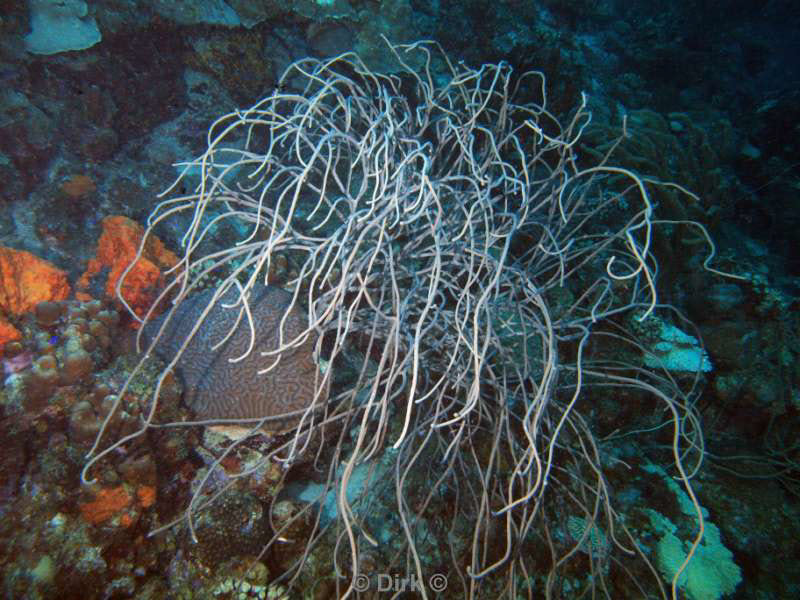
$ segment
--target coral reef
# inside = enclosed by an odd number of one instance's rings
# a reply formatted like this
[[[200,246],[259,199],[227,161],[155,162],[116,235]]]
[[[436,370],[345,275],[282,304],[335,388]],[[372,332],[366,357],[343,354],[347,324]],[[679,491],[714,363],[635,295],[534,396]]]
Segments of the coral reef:
[[[183,402],[185,381],[179,372],[164,377],[154,429],[97,462],[95,485],[80,486],[80,470],[105,423],[105,442],[136,433],[149,412],[163,361],[148,362],[125,394],[117,395],[134,368],[132,329],[125,303],[141,318],[168,278],[181,247],[183,228],[160,227],[150,238],[117,299],[119,277],[136,256],[154,199],[205,147],[207,129],[223,109],[247,105],[277,89],[298,91],[275,78],[294,60],[358,50],[371,69],[396,73],[397,63],[383,41],[438,40],[454,60],[473,67],[503,61],[518,73],[533,68],[547,74],[549,111],[566,120],[585,90],[593,117],[576,148],[576,169],[603,161],[613,144],[612,163],[689,188],[696,199],[662,186],[651,188],[658,215],[704,222],[718,244],[722,268],[746,276],[746,281],[713,281],[690,272],[704,260],[695,232],[673,224],[654,234],[661,298],[686,314],[664,313],[655,322],[619,321],[643,341],[643,347],[621,345],[613,335],[586,348],[627,364],[679,367],[665,375],[692,389],[687,399],[702,419],[705,460],[692,475],[694,490],[718,531],[700,546],[719,541],[730,553],[698,555],[726,559],[743,567],[737,598],[800,597],[798,524],[800,383],[797,126],[799,110],[796,7],[791,3],[617,3],[582,0],[429,2],[340,0],[49,1],[4,2],[0,27],[0,348],[5,380],[0,392],[0,594],[8,598],[182,598],[332,598],[343,591],[341,575],[352,571],[343,531],[335,528],[340,471],[325,470],[331,445],[352,452],[360,430],[334,424],[306,441],[309,457],[288,465],[273,458],[284,438],[258,436],[243,442],[209,429],[159,426],[194,418]],[[661,412],[632,389],[593,390],[583,416],[600,434],[598,450],[623,525],[644,541],[641,549],[668,578],[692,534],[692,518],[667,506],[663,475],[644,475],[646,465],[671,463],[669,435],[661,429],[650,446],[637,445],[622,422],[657,430]],[[604,576],[618,586],[630,557],[608,564],[609,545],[627,533],[589,512],[564,508],[546,514],[550,527],[538,542],[522,547],[536,567],[516,578],[522,592],[538,598],[547,586],[548,544],[576,551],[557,580],[564,597],[578,596]],[[430,484],[439,457],[431,450],[403,480],[421,537],[419,561],[429,570],[469,560],[476,518],[454,518],[464,500],[450,483]],[[394,564],[400,577],[414,568],[399,559],[403,525],[392,500],[398,477],[386,455],[355,465],[346,495],[369,489],[368,502],[351,506],[370,542],[360,549],[358,570],[369,574],[374,597],[381,565]],[[491,365],[541,375],[542,351],[514,302],[500,301],[490,324],[502,344]],[[331,374],[333,390],[341,390],[378,370],[381,358],[349,347]],[[282,286],[298,281],[302,295],[310,293],[299,252],[275,252],[264,282]],[[467,443],[454,435],[451,441],[463,457],[496,458],[501,473],[514,467],[488,434]],[[185,525],[169,528],[198,489],[200,504],[228,486],[217,509],[198,513],[196,545]],[[569,284],[542,294],[552,314],[561,319],[580,296]],[[484,531],[488,561],[500,560],[505,550],[505,527]],[[579,443],[574,435],[554,449],[564,480],[586,475],[560,458]],[[442,597],[464,598],[473,581],[452,579]],[[624,208],[609,202],[601,211],[603,227],[624,216]],[[305,556],[307,569],[294,581],[273,582]],[[190,196],[201,178],[197,168],[173,191]],[[222,244],[241,238],[242,231],[220,226],[213,241]],[[195,290],[215,289],[222,279],[208,273]],[[683,369],[687,358],[714,369],[697,374]],[[306,557],[317,518],[326,530]],[[443,84],[442,67],[433,60],[431,87]],[[515,251],[537,244],[538,238],[516,238]],[[390,441],[401,437],[400,426],[392,422],[385,433]],[[280,538],[261,553],[255,537]],[[631,586],[627,598],[661,593]],[[624,282],[613,282],[614,294],[631,292]],[[696,580],[678,594],[699,594]],[[485,597],[498,598],[505,590],[487,588]]]

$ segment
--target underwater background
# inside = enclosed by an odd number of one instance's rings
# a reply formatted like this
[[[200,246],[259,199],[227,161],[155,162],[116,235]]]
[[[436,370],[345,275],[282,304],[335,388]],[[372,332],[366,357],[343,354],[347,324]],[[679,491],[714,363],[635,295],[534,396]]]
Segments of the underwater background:
[[[3,598],[317,598],[358,597],[667,598],[675,576],[676,597],[700,600],[721,598],[786,599],[800,598],[800,243],[800,12],[793,1],[447,0],[0,0],[0,336],[5,378],[0,393],[0,592]],[[316,462],[285,468],[261,461],[271,442],[260,439],[228,451],[230,442],[199,427],[151,430],[132,448],[116,447],[98,484],[81,484],[81,472],[98,434],[110,427],[119,438],[136,431],[160,366],[144,367],[144,381],[130,387],[121,412],[109,408],[137,362],[134,317],[148,311],[181,255],[185,224],[161,226],[139,247],[160,196],[209,145],[208,129],[217,118],[280,91],[281,74],[296,60],[355,52],[370,71],[389,75],[400,71],[390,44],[437,41],[454,65],[506,64],[515,74],[537,69],[546,77],[547,110],[567,124],[584,98],[591,118],[573,151],[584,168],[604,160],[643,176],[680,185],[696,195],[658,195],[653,210],[667,220],[700,222],[716,245],[715,266],[737,278],[719,278],[702,270],[708,254],[698,239],[677,227],[655,239],[659,301],[674,306],[693,323],[636,332],[653,346],[657,365],[677,380],[697,376],[688,395],[703,431],[703,459],[690,478],[705,521],[705,537],[681,579],[677,573],[696,531],[689,497],[670,469],[671,429],[643,448],[619,433],[646,429],[657,407],[632,402],[633,393],[594,390],[583,416],[615,458],[603,463],[616,517],[634,532],[648,564],[619,575],[626,555],[611,549],[611,533],[575,514],[547,512],[553,529],[515,542],[514,551],[530,555],[534,571],[508,575],[514,589],[490,580],[475,587],[459,569],[469,552],[428,548],[429,571],[446,574],[447,586],[417,590],[412,563],[402,561],[387,571],[377,553],[358,568],[372,577],[362,590],[349,589],[331,559],[342,539],[317,537],[313,549],[304,543],[314,522],[336,522],[335,493],[315,474]],[[219,463],[232,474],[241,493],[223,495],[197,518],[197,542],[179,525],[151,537],[147,535],[177,518]],[[172,407],[163,422],[188,420],[183,377],[160,388]],[[371,533],[381,545],[403,535],[400,521],[376,516]],[[563,565],[539,550],[551,536],[550,546],[576,549]],[[494,542],[488,532],[488,564],[504,553],[505,533]],[[449,534],[467,539],[476,525],[460,514],[464,529]],[[279,543],[263,547],[282,520],[287,523]],[[379,458],[356,488],[385,470]],[[235,243],[235,233],[222,230],[215,243]],[[444,516],[449,495],[429,503]],[[124,304],[116,285],[125,272]],[[172,193],[189,194],[182,179]]]

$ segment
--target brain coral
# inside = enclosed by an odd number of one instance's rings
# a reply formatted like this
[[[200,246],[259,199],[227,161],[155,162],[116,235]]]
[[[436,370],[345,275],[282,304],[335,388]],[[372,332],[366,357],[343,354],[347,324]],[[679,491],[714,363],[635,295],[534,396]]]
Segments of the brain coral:
[[[252,351],[244,358],[235,362],[229,360],[239,358],[246,352],[250,342],[250,328],[245,315],[236,323],[240,310],[235,304],[238,294],[234,288],[227,291],[213,307],[198,331],[191,339],[177,363],[177,370],[185,386],[184,400],[200,420],[229,420],[273,417],[307,408],[314,399],[315,383],[323,378],[313,357],[316,336],[312,335],[299,347],[283,351],[276,365],[266,373],[258,373],[276,362],[274,356],[262,356],[262,352],[276,349],[279,344],[280,321],[289,310],[284,323],[284,342],[294,339],[308,326],[305,317],[297,307],[291,307],[292,294],[278,287],[258,285],[251,294],[249,303],[255,332],[255,342]],[[154,351],[165,360],[172,360],[213,296],[211,290],[188,297],[178,305]],[[163,316],[149,323],[143,331],[145,343],[149,344],[164,321]],[[297,419],[270,420],[264,427],[273,431],[284,429]],[[235,331],[224,343],[215,348],[229,333],[235,323]]]

